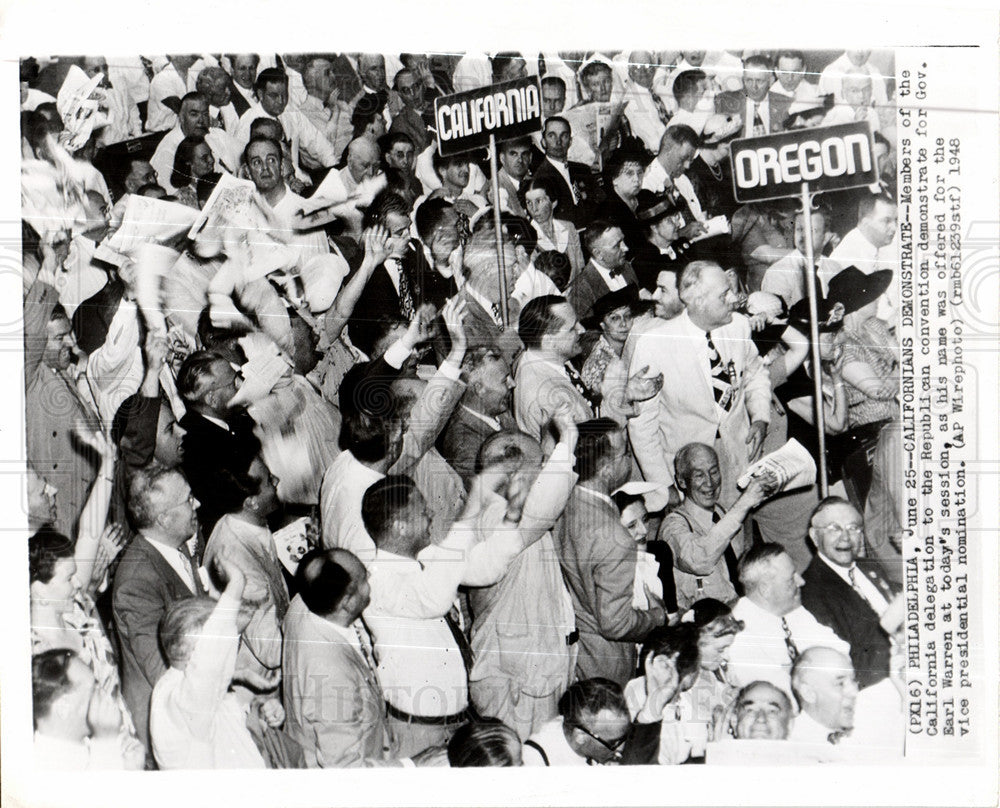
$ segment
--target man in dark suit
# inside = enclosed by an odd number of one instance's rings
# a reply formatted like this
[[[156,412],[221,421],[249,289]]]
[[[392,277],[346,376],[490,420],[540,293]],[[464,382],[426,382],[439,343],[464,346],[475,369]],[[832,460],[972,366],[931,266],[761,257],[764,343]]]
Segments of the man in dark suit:
[[[244,410],[230,408],[230,402],[236,394],[236,370],[220,355],[210,351],[197,351],[186,358],[178,374],[177,388],[188,410],[179,423],[184,430],[182,470],[200,504],[198,516],[204,530],[209,534],[221,516],[239,508],[245,494],[232,475],[244,474],[260,450],[260,444],[253,432],[253,422]]]
[[[469,351],[485,346],[496,349],[512,368],[524,348],[517,331],[517,323],[520,310],[515,300],[508,300],[509,326],[503,322],[498,281],[499,271],[493,228],[484,228],[476,233],[465,248],[463,257],[466,281],[457,297],[465,303],[465,316],[463,320]],[[508,294],[513,290],[516,261],[515,249],[509,240],[504,241],[504,270]],[[443,326],[438,329],[440,335],[435,341],[435,352],[442,360],[450,349],[450,340]]]
[[[762,55],[753,55],[744,60],[742,91],[728,91],[718,94],[715,99],[716,112],[741,115],[744,125],[742,136],[747,137],[782,132],[792,98],[769,91],[774,82],[774,73],[768,58]]]
[[[567,296],[574,309],[582,319],[590,316],[593,303],[600,298],[609,293],[631,285],[638,289],[638,279],[627,259],[628,250],[621,228],[605,220],[599,220],[590,224],[584,234],[584,240],[591,257],[587,264],[568,289]]]
[[[137,471],[130,486],[129,511],[139,533],[124,552],[115,574],[113,590],[113,617],[119,644],[122,692],[133,719],[139,740],[149,749],[148,725],[150,696],[154,685],[168,667],[157,640],[158,623],[171,602],[184,597],[206,594],[192,546],[198,543],[198,523],[195,510],[197,503],[185,478],[176,470],[156,468]]]
[[[467,379],[467,387],[441,437],[441,454],[462,478],[467,489],[475,475],[475,461],[480,448],[487,437],[514,426],[511,411],[513,384],[510,365],[496,349],[490,346],[482,345],[467,353],[462,367]]]
[[[828,626],[851,646],[851,658],[861,689],[877,683],[889,675],[890,637],[902,627],[901,594],[875,564],[866,564],[861,554],[864,543],[864,518],[849,502],[838,497],[828,497],[818,505],[811,518],[809,534],[818,552],[803,575],[802,604],[819,622]]]
[[[374,200],[365,215],[363,225],[365,229],[381,225],[389,231],[391,253],[371,274],[349,320],[349,337],[356,347],[370,355],[375,341],[378,321],[386,317],[398,318],[408,323],[413,317],[419,304],[417,292],[404,260],[411,249],[409,208],[402,198],[391,192],[382,194]]]
[[[543,144],[546,155],[534,169],[533,177],[549,177],[554,179],[559,189],[558,208],[560,217],[572,222],[579,230],[589,222],[598,200],[592,172],[586,165],[568,160],[567,156],[572,139],[570,126],[564,117],[553,116],[546,121],[543,131]]]
[[[257,75],[260,60],[258,54],[230,54],[228,57],[230,64],[231,86],[230,84],[231,101],[237,113],[241,116],[257,102],[254,91],[254,85]]]

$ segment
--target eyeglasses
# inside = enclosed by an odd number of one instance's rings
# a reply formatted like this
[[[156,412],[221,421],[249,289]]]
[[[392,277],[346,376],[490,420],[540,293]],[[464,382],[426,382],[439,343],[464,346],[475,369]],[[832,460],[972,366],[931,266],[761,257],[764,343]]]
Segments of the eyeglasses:
[[[857,524],[852,524],[845,526],[834,524],[816,528],[814,529],[825,538],[830,538],[837,539],[843,537],[845,533],[852,538],[860,538],[864,536],[864,526]]]
[[[193,506],[197,505],[197,501],[193,494],[194,493],[189,493],[186,498],[176,502],[163,508],[161,513],[165,513],[178,507],[184,504],[189,504]]]
[[[597,742],[611,753],[617,760],[623,755],[621,750],[627,738],[627,733],[612,741],[608,741],[600,737],[589,730],[581,724],[575,725],[585,734]]]

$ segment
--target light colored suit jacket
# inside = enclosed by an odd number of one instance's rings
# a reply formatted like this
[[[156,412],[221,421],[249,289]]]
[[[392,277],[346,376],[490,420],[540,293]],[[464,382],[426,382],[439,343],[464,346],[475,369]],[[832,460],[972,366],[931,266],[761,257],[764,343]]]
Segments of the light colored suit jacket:
[[[645,478],[666,488],[673,485],[673,463],[676,452],[689,442],[699,442],[714,447],[719,454],[723,483],[720,505],[730,507],[737,497],[736,480],[748,465],[746,440],[751,421],[769,421],[771,389],[769,376],[750,337],[749,320],[740,314],[734,314],[732,322],[712,331],[712,339],[724,364],[732,362],[735,377],[735,400],[727,413],[716,404],[711,384],[709,355],[705,333],[693,325],[686,311],[675,318],[657,325],[638,340],[631,360],[630,375],[649,365],[648,375],[664,374],[663,388],[657,396],[639,404],[639,415],[629,420],[628,429],[634,453]],[[662,503],[650,503],[651,508],[666,505],[665,497]]]
[[[674,576],[679,609],[684,611],[700,598],[714,598],[723,602],[735,601],[737,594],[730,578],[724,556],[725,548],[731,544],[738,560],[747,549],[741,520],[717,507],[716,510],[722,518],[713,525],[711,512],[697,506],[688,499],[666,516],[660,530],[660,537],[670,545],[674,560]]]
[[[617,508],[594,493],[576,486],[564,513],[554,532],[565,582],[572,598],[580,640],[577,673],[579,678],[605,677],[617,682],[623,687],[633,677],[636,665],[636,644],[658,625],[652,613],[632,608],[632,598],[637,556],[634,542],[622,526]]]
[[[331,624],[310,612],[300,597],[296,596],[292,601],[284,623],[283,688],[287,732],[303,747],[307,768],[332,768],[393,765],[396,748],[388,724],[382,690],[374,671],[366,663],[361,653]]]
[[[566,373],[556,364],[535,350],[526,350],[518,362],[515,377],[515,416],[519,429],[542,442],[544,430],[552,419],[555,412],[564,404],[568,404],[577,423],[593,418],[591,406],[584,396],[575,388]]]

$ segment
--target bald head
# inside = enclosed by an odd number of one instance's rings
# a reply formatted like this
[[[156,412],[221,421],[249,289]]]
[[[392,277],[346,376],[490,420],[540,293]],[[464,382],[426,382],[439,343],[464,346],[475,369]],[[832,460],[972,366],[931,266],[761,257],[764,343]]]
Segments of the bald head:
[[[647,51],[637,50],[630,53],[628,58],[629,68],[629,76],[632,81],[648,90],[652,85],[653,79],[658,64],[655,55],[651,52]]]
[[[477,456],[475,467],[477,473],[484,469],[502,463],[508,462],[514,465],[529,465],[536,466],[540,465],[542,458],[542,452],[538,441],[526,434],[517,430],[511,429],[495,433],[487,438],[481,446]]]
[[[793,665],[791,673],[792,689],[802,711],[826,728],[833,730],[845,730],[854,726],[854,712],[858,689],[854,668],[849,658],[836,650],[825,647],[813,647],[800,654]]]
[[[378,146],[367,138],[362,137],[354,140],[349,144],[347,152],[347,167],[353,179],[357,182],[373,177],[378,172],[380,164],[380,152]]]

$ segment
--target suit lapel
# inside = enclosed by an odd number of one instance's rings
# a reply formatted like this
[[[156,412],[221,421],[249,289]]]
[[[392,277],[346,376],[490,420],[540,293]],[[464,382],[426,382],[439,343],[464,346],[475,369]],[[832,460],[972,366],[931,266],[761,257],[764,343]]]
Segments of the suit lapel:
[[[183,580],[155,547],[140,534],[135,537],[134,541],[139,543],[137,547],[144,554],[159,577],[174,591],[179,591],[194,594]]]

